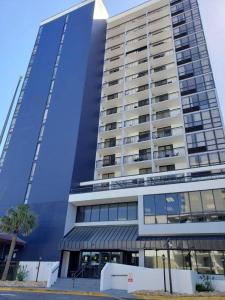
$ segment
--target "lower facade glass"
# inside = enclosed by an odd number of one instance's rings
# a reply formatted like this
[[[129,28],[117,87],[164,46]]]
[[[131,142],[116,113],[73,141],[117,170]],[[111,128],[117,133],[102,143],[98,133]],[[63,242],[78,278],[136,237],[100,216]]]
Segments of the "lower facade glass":
[[[225,275],[225,264],[224,266],[225,252],[223,251],[199,251],[177,250],[170,250],[171,267],[177,269],[192,270],[202,274],[210,274]],[[166,268],[168,265],[168,250],[145,250],[145,267],[152,268],[163,268],[163,261],[162,256],[165,255]]]

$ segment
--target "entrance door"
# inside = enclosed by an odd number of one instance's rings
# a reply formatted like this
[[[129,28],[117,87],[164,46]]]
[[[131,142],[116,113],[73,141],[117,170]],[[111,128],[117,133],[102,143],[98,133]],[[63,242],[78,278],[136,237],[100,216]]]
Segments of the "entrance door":
[[[71,272],[75,272],[78,271],[79,267],[79,252],[70,252],[69,266],[68,269],[68,277],[71,277]]]

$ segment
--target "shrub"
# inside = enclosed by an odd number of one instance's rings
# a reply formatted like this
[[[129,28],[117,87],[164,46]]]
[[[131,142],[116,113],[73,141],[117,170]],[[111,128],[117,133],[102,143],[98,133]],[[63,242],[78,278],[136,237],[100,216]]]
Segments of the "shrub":
[[[211,279],[209,275],[203,275],[200,277],[202,281],[202,283],[196,285],[196,291],[201,292],[210,292],[214,291],[213,287],[212,286]]]
[[[29,271],[28,273],[27,266],[22,265],[24,266],[19,266],[17,272],[16,279],[19,281],[23,281],[27,278]]]

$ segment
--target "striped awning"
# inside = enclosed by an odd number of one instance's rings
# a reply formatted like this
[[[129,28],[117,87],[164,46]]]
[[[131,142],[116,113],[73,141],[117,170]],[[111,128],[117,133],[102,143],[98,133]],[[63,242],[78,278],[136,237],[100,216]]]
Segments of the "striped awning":
[[[138,225],[129,225],[123,226],[115,225],[117,226],[111,225],[113,226],[75,226],[60,242],[60,250],[75,251],[86,249],[93,250],[91,249],[105,250],[109,249],[128,250],[139,250],[137,249]]]

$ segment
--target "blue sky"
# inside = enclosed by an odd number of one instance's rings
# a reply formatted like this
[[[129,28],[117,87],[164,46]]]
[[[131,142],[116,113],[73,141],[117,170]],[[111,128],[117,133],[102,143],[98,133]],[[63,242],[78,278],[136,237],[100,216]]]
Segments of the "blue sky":
[[[82,2],[79,0],[0,0],[0,9],[1,13],[0,24],[0,71],[0,128],[2,127],[12,96],[18,80],[19,75],[24,75],[36,36],[40,21],[65,9],[77,3]],[[225,115],[225,0],[199,0],[200,8],[207,39],[211,60],[219,96],[223,114]],[[146,0],[104,0],[105,4],[108,10],[110,16],[112,16],[144,2]]]

